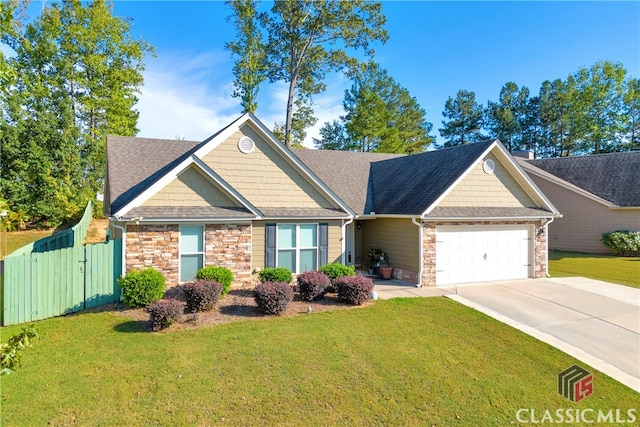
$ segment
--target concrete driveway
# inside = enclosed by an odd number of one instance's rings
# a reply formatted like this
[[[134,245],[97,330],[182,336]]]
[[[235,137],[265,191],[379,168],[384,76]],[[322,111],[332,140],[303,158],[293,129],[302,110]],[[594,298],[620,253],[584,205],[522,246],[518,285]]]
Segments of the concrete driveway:
[[[406,295],[398,288],[385,289],[376,285],[379,297],[396,296],[425,296],[442,294],[461,303],[485,313],[565,352],[603,372],[635,390],[640,392],[640,289],[583,278],[554,278],[550,279],[536,279],[463,285],[434,288],[405,288]]]

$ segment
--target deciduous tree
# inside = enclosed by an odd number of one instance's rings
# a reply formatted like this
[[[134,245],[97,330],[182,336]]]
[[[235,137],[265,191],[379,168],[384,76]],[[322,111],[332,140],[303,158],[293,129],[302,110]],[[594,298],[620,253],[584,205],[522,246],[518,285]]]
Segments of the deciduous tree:
[[[41,225],[56,225],[63,219],[81,210],[84,204],[103,188],[106,134],[135,135],[138,113],[134,108],[142,81],[143,57],[153,50],[143,40],[134,40],[130,34],[131,24],[128,20],[113,16],[111,6],[102,0],[85,3],[75,0],[68,0],[44,9],[42,15],[26,26],[23,33],[8,39],[17,55],[8,62],[18,73],[14,88],[7,97],[7,120],[3,125],[1,161],[3,172],[0,182],[10,204],[24,209],[33,221]]]
[[[228,0],[227,4],[231,7],[233,14],[229,19],[233,20],[236,30],[236,40],[226,43],[225,47],[231,51],[236,58],[233,69],[235,78],[234,85],[235,89],[232,96],[240,98],[243,112],[255,113],[258,104],[257,100],[260,84],[266,80],[267,76],[266,51],[260,27],[260,16],[257,10],[258,1],[252,0]]]
[[[363,0],[344,1],[338,0],[276,0],[270,13],[263,16],[263,25],[268,35],[267,50],[268,75],[271,82],[281,81],[288,85],[287,102],[284,129],[284,143],[289,146],[293,140],[293,124],[297,98],[309,98],[325,90],[324,79],[330,71],[336,71],[352,65],[357,62],[350,52],[362,50],[368,55],[373,55],[372,43],[379,41],[384,43],[389,38],[385,29],[386,18],[381,12],[381,3]],[[296,105],[310,107],[309,101]]]

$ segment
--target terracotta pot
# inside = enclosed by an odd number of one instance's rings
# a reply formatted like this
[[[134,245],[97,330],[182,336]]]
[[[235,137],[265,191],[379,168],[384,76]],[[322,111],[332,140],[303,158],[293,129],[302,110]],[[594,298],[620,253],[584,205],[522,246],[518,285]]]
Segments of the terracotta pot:
[[[380,273],[383,279],[390,279],[392,274],[393,268],[393,267],[379,267]]]

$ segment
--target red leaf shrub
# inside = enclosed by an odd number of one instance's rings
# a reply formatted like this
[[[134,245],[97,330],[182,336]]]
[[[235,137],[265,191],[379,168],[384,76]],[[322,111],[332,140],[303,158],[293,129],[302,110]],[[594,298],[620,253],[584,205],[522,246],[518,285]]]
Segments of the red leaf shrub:
[[[150,314],[150,320],[152,323],[153,331],[158,331],[171,325],[179,320],[184,311],[182,303],[175,299],[164,299],[152,303],[147,306],[147,310]]]
[[[372,279],[361,276],[346,276],[337,279],[336,284],[338,295],[338,297],[348,303],[355,305],[360,305],[368,300],[374,287]]]
[[[224,286],[216,281],[210,280],[195,280],[197,281],[188,282],[183,285],[182,286],[186,295],[188,310],[193,313],[201,311],[208,311],[212,309],[219,299]]]
[[[297,276],[298,290],[302,299],[308,301],[318,300],[323,298],[327,288],[331,285],[331,280],[327,274],[317,271],[308,271]]]
[[[279,314],[285,311],[288,305],[293,299],[293,289],[288,283],[280,282],[265,282],[257,285],[255,289],[255,300],[260,311],[267,314]]]

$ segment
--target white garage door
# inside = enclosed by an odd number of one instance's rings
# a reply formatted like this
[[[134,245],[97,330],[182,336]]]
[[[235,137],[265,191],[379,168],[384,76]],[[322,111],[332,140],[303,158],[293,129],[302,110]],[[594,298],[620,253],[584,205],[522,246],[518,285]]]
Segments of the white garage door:
[[[526,278],[530,276],[531,260],[531,232],[528,226],[508,227],[473,227],[453,226],[451,227],[438,227],[436,231],[436,285],[446,285],[460,283],[515,279]]]

